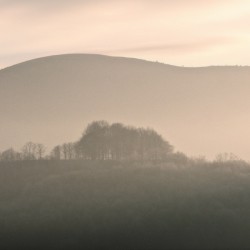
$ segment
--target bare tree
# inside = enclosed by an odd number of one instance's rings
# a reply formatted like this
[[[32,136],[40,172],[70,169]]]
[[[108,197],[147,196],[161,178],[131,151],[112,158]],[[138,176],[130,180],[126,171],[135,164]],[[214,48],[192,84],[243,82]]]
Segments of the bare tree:
[[[107,122],[103,121],[96,121],[88,125],[82,137],[79,142],[80,147],[82,150],[87,159],[96,160],[100,160],[105,159],[106,155],[108,154],[107,141],[107,137],[108,133],[109,125]]]
[[[44,145],[40,143],[39,143],[37,144],[36,145],[36,149],[37,157],[39,160],[43,159],[44,155],[46,151],[46,149]]]
[[[229,162],[238,161],[241,159],[232,153],[221,153],[217,155],[216,154],[215,161],[216,162]]]
[[[62,153],[65,160],[68,159],[68,147],[67,143],[64,143],[61,147]]]
[[[58,145],[54,147],[51,152],[51,158],[53,159],[60,160],[61,158],[61,154],[62,150],[60,145]]]
[[[23,146],[22,151],[22,155],[24,160],[35,160],[36,158],[37,145],[35,143],[31,142],[28,142]]]
[[[10,148],[6,150],[1,153],[1,157],[0,159],[3,161],[12,161],[21,160],[21,155],[20,153],[15,151],[13,148]]]
[[[74,143],[67,143],[68,158],[69,159],[73,159],[75,156],[75,152]]]

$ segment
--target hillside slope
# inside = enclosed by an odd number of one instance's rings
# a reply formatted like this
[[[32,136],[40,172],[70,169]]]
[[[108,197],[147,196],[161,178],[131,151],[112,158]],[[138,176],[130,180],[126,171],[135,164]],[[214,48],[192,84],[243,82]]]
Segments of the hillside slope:
[[[220,67],[186,68],[167,65],[135,59],[82,54],[73,54],[47,57],[33,60],[0,70],[0,111],[1,117],[0,144],[0,151],[10,146],[20,147],[28,140],[45,143],[49,148],[55,144],[78,139],[87,123],[96,120],[104,119],[113,122],[119,121],[128,124],[153,127],[158,131],[178,149],[194,155],[204,154],[211,156],[222,151],[231,151],[246,159],[250,159],[249,148],[250,133],[248,131],[250,120],[248,113],[250,109],[250,100],[248,96],[250,89],[250,67]]]
[[[239,162],[209,163],[194,162],[188,165],[178,164],[173,166],[170,162],[155,164],[135,162],[95,161],[23,161],[19,162],[0,162],[0,219],[1,223],[0,232],[1,238],[0,249],[143,249],[249,249],[250,243],[249,235],[250,225],[250,206],[249,193],[250,183],[249,166]]]

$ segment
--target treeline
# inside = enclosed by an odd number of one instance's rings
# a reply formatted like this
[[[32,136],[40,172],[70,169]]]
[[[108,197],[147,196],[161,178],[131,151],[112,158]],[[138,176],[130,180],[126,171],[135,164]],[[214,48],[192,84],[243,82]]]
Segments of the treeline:
[[[12,148],[10,148],[0,153],[0,159],[3,161],[9,161],[28,160],[36,160],[47,159],[50,157],[46,155],[45,156],[46,148],[43,144],[39,143],[27,142],[22,148],[20,152],[15,150]]]
[[[88,125],[82,136],[77,142],[69,143],[63,143],[65,144],[55,146],[49,154],[46,154],[46,147],[40,143],[29,142],[24,145],[20,152],[11,148],[4,151],[0,154],[0,159],[3,161],[31,160],[53,159],[60,160],[82,159],[87,160],[163,160],[168,158],[173,152],[173,147],[160,135],[152,129],[138,128],[130,126],[126,126],[120,123],[109,124],[107,121],[95,121]]]

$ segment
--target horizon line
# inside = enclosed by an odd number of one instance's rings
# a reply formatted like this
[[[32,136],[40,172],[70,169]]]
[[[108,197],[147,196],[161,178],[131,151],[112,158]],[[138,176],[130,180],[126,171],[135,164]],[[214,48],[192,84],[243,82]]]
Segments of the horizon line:
[[[198,66],[194,66],[176,65],[167,63],[156,60],[156,61],[139,58],[134,57],[116,56],[104,54],[90,53],[64,53],[62,54],[53,54],[46,56],[44,56],[33,58],[23,61],[4,67],[5,68],[0,68],[0,71],[16,66],[22,64],[37,60],[49,58],[53,57],[68,56],[96,56],[105,57],[125,59],[136,60],[151,63],[156,63],[161,64],[167,66],[181,68],[189,69],[200,68],[222,67],[250,67],[250,65],[241,65],[237,64],[233,65],[214,65]]]

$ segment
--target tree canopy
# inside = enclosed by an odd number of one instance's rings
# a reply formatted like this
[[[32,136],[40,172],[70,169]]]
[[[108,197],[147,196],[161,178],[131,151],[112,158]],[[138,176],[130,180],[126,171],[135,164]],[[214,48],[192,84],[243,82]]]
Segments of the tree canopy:
[[[76,144],[77,150],[80,154],[79,157],[94,160],[158,160],[166,158],[168,154],[173,151],[173,147],[166,141],[157,132],[152,129],[137,128],[129,126],[126,126],[120,123],[116,123],[110,124],[105,121],[95,121],[88,125],[81,138]]]

